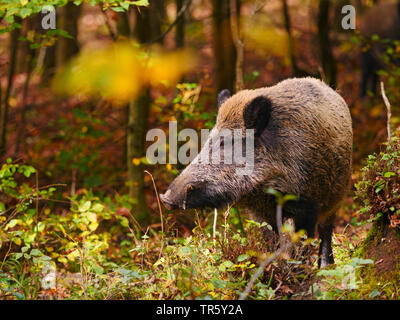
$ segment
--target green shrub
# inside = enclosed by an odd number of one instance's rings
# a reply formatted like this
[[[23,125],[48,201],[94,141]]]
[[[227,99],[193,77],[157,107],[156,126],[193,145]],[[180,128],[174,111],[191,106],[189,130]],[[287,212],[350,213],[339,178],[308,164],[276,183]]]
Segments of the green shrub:
[[[396,131],[396,133],[392,138],[390,144],[383,144],[387,147],[378,154],[371,155],[368,157],[366,166],[361,171],[361,177],[359,182],[355,184],[356,192],[356,197],[361,203],[361,207],[359,211],[359,215],[357,224],[371,222],[382,217],[391,221],[392,226],[396,226],[400,216],[400,131]],[[368,213],[369,217],[365,217]]]

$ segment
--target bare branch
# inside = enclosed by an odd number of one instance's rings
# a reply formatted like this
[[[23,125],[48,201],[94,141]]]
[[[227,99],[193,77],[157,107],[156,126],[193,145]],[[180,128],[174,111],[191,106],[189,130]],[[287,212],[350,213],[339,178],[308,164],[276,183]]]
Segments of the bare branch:
[[[230,18],[232,35],[233,39],[236,49],[237,53],[236,60],[236,77],[235,86],[236,92],[242,91],[244,87],[243,76],[243,71],[244,49],[244,45],[240,37],[239,23],[238,19],[237,6],[237,0],[230,0]]]
[[[213,230],[213,240],[215,246],[216,234],[216,230],[217,222],[218,212],[216,207],[214,210],[214,215]]]
[[[384,102],[387,109],[387,129],[388,143],[390,143],[391,139],[391,106],[389,101],[385,93],[384,84],[385,83],[381,82],[381,92],[383,99]]]
[[[257,279],[264,271],[265,267],[271,263],[275,260],[282,254],[288,250],[292,246],[292,242],[288,240],[285,241],[285,239],[282,233],[282,204],[278,204],[277,207],[276,213],[277,225],[279,233],[280,239],[280,248],[262,262],[256,272],[252,276],[245,289],[240,295],[239,300],[244,300],[250,292],[254,283]]]
[[[101,11],[105,19],[105,22],[108,29],[111,37],[113,41],[116,41],[118,37],[117,36],[116,32],[114,31],[112,26],[109,20],[109,18],[106,11],[104,11],[102,6],[103,5],[99,4],[100,11]]]
[[[145,170],[144,171],[146,174],[150,175],[156,195],[157,201],[158,206],[160,215],[161,225],[162,235],[161,244],[159,258],[161,257],[164,244],[164,229],[163,214],[160,201],[159,196],[154,179],[152,175],[149,171]]]
[[[160,35],[148,43],[154,43],[163,40],[166,35],[170,32],[177,23],[181,20],[185,13],[189,8],[192,0],[187,0],[178,13],[176,18],[168,27],[165,32],[164,32]]]

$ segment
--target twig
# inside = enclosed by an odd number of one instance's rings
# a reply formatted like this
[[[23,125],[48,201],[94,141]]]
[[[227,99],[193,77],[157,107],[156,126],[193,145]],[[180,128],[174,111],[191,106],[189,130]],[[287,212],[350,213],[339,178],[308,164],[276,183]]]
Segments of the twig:
[[[216,228],[217,224],[218,212],[216,208],[215,207],[214,214],[213,230],[213,242],[215,246],[216,236]]]
[[[244,45],[240,37],[239,22],[237,10],[237,0],[230,0],[230,14],[231,30],[233,39],[236,49],[237,53],[236,60],[236,77],[235,86],[236,92],[242,91],[244,87],[243,76],[243,71],[244,49]]]
[[[100,10],[104,16],[106,25],[109,31],[111,37],[113,41],[115,41],[117,40],[117,36],[112,27],[110,23],[109,18],[106,12],[107,11],[104,11],[101,4],[99,4],[99,6]]]
[[[388,143],[390,143],[391,139],[391,106],[389,101],[385,93],[384,84],[381,80],[381,92],[383,99],[384,102],[387,109],[387,129]]]
[[[285,241],[281,231],[282,227],[282,204],[278,204],[277,207],[276,213],[277,225],[279,233],[280,239],[280,248],[262,262],[256,272],[252,276],[245,289],[240,295],[239,300],[244,300],[250,292],[254,283],[259,276],[264,272],[265,267],[271,263],[276,259],[283,253],[291,247],[292,243],[291,241]]]
[[[262,3],[260,4],[258,4],[258,7],[256,2],[252,11],[252,15],[254,15],[261,11],[270,0],[265,0],[260,2]]]
[[[263,272],[266,266],[270,264],[272,262],[288,249],[290,246],[290,242],[285,244],[287,245],[282,246],[269,257],[263,261],[260,265],[258,269],[253,275],[247,285],[245,289],[241,294],[239,298],[239,300],[244,300],[250,292],[255,281]]]
[[[74,168],[72,170],[72,177],[71,186],[71,190],[70,192],[71,196],[74,196],[76,192],[76,182],[77,170],[78,169]]]
[[[40,201],[39,194],[39,184],[38,171],[36,170],[35,174],[36,192],[35,210],[36,210],[35,218],[36,226],[36,232],[38,232],[39,214],[39,199]],[[39,248],[39,244],[37,242],[37,244]]]
[[[178,13],[176,18],[168,27],[165,32],[164,32],[160,35],[154,39],[149,42],[149,43],[153,43],[158,42],[164,39],[164,38],[172,29],[181,19],[190,6],[192,0],[187,0]]]
[[[227,219],[229,215],[230,211],[230,206],[228,206],[228,207],[224,214],[224,241],[226,240],[227,236]]]
[[[282,240],[282,204],[278,204],[277,207],[276,211],[276,215],[277,223],[278,233],[281,239],[279,240]]]
[[[159,196],[154,179],[151,173],[146,170],[143,171],[149,175],[150,175],[156,195],[159,211],[160,214],[161,224],[162,235],[160,252],[159,257],[160,258],[161,256],[164,243],[164,230],[163,215],[160,201]]]

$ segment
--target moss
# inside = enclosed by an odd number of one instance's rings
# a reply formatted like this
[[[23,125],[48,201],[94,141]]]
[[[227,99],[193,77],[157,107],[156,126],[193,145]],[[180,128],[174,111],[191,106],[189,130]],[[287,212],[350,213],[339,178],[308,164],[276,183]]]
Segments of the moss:
[[[366,238],[361,246],[356,253],[357,257],[375,260],[374,263],[364,268],[359,272],[362,279],[362,284],[359,289],[359,294],[362,299],[370,299],[375,298],[398,299],[400,294],[400,232],[389,227],[387,219],[382,217],[374,223]]]
[[[365,252],[368,247],[374,242],[376,243],[377,239],[379,239],[379,236],[382,232],[382,226],[380,221],[379,220],[374,223],[372,227],[369,231],[366,238],[365,239],[362,243],[360,247],[360,248],[357,249],[355,253],[354,252],[355,257],[365,257]]]

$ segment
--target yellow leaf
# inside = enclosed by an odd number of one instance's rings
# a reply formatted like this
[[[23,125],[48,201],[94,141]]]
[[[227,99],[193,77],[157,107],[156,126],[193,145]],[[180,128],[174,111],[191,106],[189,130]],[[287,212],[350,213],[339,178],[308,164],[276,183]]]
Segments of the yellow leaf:
[[[95,231],[97,228],[99,224],[97,222],[95,223],[90,223],[89,228],[90,231]]]
[[[79,251],[77,250],[75,250],[73,251],[66,256],[68,260],[73,261],[77,258],[79,257]],[[60,259],[59,257],[58,261]]]
[[[68,261],[64,256],[59,256],[57,260],[62,263],[66,264]]]
[[[96,223],[97,221],[97,215],[93,212],[86,212],[86,215],[89,221],[93,223]]]
[[[85,49],[64,68],[57,73],[54,79],[53,85],[56,92],[63,94],[82,96],[100,96],[112,101],[118,105],[136,98],[140,93],[142,89],[152,85],[157,85],[162,83],[166,83],[170,84],[179,80],[182,75],[193,67],[193,60],[189,54],[185,51],[170,53],[164,53],[153,48],[150,53],[140,51],[132,42],[119,42],[102,49],[97,48]]]
[[[132,163],[136,166],[140,165],[141,161],[141,158],[133,158],[132,161]]]
[[[17,106],[18,104],[18,102],[16,98],[12,97],[10,97],[8,101],[9,101],[9,106],[13,108]]]

